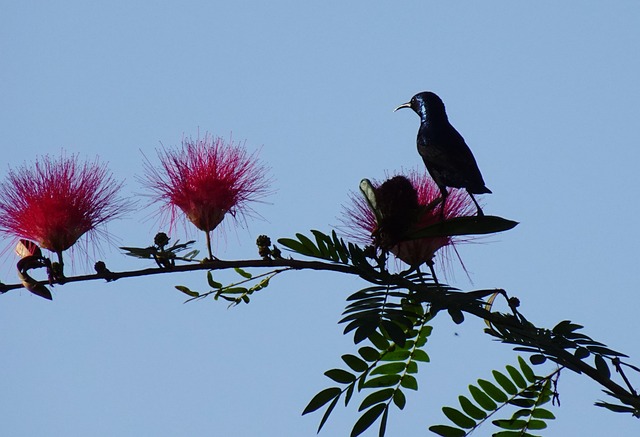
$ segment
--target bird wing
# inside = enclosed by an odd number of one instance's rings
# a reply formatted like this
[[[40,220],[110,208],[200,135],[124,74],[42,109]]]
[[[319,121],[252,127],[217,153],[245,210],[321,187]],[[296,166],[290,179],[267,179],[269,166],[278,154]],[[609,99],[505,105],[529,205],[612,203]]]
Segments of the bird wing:
[[[458,188],[466,188],[477,193],[489,192],[485,184],[475,159],[464,139],[451,124],[441,129],[436,130],[430,129],[418,135],[418,150],[434,180],[440,185]]]

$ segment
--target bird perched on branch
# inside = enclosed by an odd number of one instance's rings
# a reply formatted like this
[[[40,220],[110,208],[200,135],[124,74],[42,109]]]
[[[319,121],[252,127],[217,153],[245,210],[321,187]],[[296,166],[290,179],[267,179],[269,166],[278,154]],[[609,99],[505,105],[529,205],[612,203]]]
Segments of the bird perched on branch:
[[[472,194],[492,193],[486,186],[475,159],[464,139],[460,134],[449,122],[443,101],[434,92],[422,92],[413,96],[410,101],[399,106],[394,111],[403,108],[410,108],[420,116],[421,122],[417,137],[417,147],[429,173],[438,186],[442,194],[442,212],[448,195],[447,187],[465,188],[476,206],[478,216],[483,215],[482,209]]]

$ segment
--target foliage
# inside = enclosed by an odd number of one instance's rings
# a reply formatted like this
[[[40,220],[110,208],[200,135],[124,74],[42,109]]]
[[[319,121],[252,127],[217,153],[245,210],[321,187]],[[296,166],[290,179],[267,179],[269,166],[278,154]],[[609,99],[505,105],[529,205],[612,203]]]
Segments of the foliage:
[[[587,376],[602,386],[604,393],[614,400],[596,402],[595,406],[640,418],[640,399],[625,372],[640,372],[639,368],[623,361],[627,356],[583,333],[583,326],[565,319],[549,329],[536,326],[521,313],[519,300],[500,289],[461,291],[435,280],[432,274],[413,268],[397,272],[388,270],[388,253],[346,242],[333,231],[330,235],[313,230],[310,237],[299,233],[293,238],[280,238],[278,243],[295,255],[313,258],[316,262],[285,257],[266,235],[259,236],[257,241],[259,260],[225,261],[209,258],[197,262],[198,250],[189,250],[194,241],[169,245],[170,238],[163,232],[157,235],[152,246],[143,248],[123,247],[127,255],[142,259],[153,259],[159,268],[127,272],[110,272],[101,260],[95,264],[97,275],[67,277],[56,273],[55,264],[36,250],[21,250],[22,260],[17,264],[22,284],[0,284],[0,293],[23,286],[42,297],[51,298],[45,285],[96,279],[115,280],[124,277],[171,272],[205,270],[209,290],[202,293],[180,285],[174,288],[190,296],[187,301],[211,297],[228,301],[231,306],[249,302],[254,293],[265,289],[275,276],[290,270],[309,269],[332,271],[359,276],[370,285],[349,295],[340,323],[344,325],[344,333],[352,335],[356,350],[342,355],[344,366],[324,372],[333,383],[312,397],[302,414],[324,410],[317,431],[322,429],[341,399],[346,407],[354,398],[359,397],[358,417],[351,431],[353,437],[360,435],[378,421],[378,435],[385,435],[392,405],[401,411],[406,406],[408,390],[418,390],[419,363],[429,362],[427,339],[432,334],[431,321],[440,314],[447,314],[454,323],[462,324],[468,316],[481,318],[487,323],[486,334],[527,354],[532,365],[554,362],[555,367],[547,376],[539,377],[521,357],[518,368],[508,365],[505,371],[492,371],[494,381],[481,379],[469,387],[469,394],[459,396],[459,407],[444,407],[443,412],[451,423],[447,425],[433,425],[428,429],[441,436],[463,436],[489,423],[498,428],[495,436],[533,436],[556,417],[546,405],[557,398],[556,385],[562,369],[566,369]],[[463,218],[456,223],[432,226],[418,231],[419,238],[444,232],[481,232],[488,229],[507,230],[516,223],[493,216]],[[226,285],[214,279],[214,271],[233,268],[240,279]],[[29,276],[30,269],[47,268],[48,281],[38,281]],[[496,311],[495,307],[502,298],[507,305],[508,312]],[[266,272],[254,274],[247,267],[268,268]],[[499,419],[497,414],[515,410]]]
[[[380,418],[380,435],[384,435],[391,403],[401,410],[406,406],[405,390],[418,390],[418,382],[414,375],[418,372],[418,362],[429,362],[429,357],[423,349],[432,330],[423,314],[422,323],[417,329],[409,329],[403,337],[403,346],[397,344],[386,329],[370,333],[367,339],[369,344],[358,349],[358,355],[346,354],[341,357],[349,369],[332,369],[325,372],[326,376],[343,387],[333,386],[323,390],[314,397],[303,411],[303,415],[315,411],[329,403],[317,429],[320,431],[339,400],[344,394],[344,403],[347,407],[355,391],[368,393],[359,405],[358,411],[363,412],[352,429],[351,436],[359,435],[372,425],[376,420]]]
[[[234,306],[244,302],[248,304],[250,301],[250,296],[255,292],[266,288],[272,278],[284,270],[278,270],[255,276],[248,272],[238,267],[234,269],[237,274],[241,276],[243,280],[225,286],[221,283],[214,280],[211,270],[207,272],[207,281],[212,290],[207,292],[201,293],[192,290],[185,286],[175,286],[176,289],[190,296],[194,299],[204,298],[212,294],[216,301],[220,298],[230,302],[230,306]],[[256,282],[254,285],[248,288],[241,285],[250,282]]]
[[[519,408],[507,419],[494,419],[491,423],[501,429],[495,436],[534,436],[529,432],[544,429],[555,416],[542,406],[556,397],[555,384],[562,368],[585,374],[605,387],[604,392],[621,403],[599,402],[595,404],[615,412],[624,412],[639,416],[640,400],[622,370],[623,365],[636,371],[640,369],[621,361],[626,355],[616,351],[580,332],[583,326],[564,320],[551,329],[538,328],[518,311],[519,299],[508,297],[504,290],[478,290],[463,292],[437,282],[429,275],[413,269],[394,274],[387,270],[385,254],[376,254],[351,243],[345,243],[333,233],[331,237],[313,230],[314,240],[298,233],[295,239],[280,239],[279,243],[298,254],[353,266],[357,274],[374,285],[351,294],[340,323],[346,323],[345,334],[353,332],[355,345],[367,340],[368,345],[358,348],[358,355],[348,354],[342,356],[349,369],[331,369],[324,374],[344,387],[333,386],[319,392],[306,407],[303,414],[315,411],[328,404],[317,430],[322,428],[343,394],[347,405],[356,387],[358,392],[374,388],[362,401],[359,411],[364,411],[352,429],[352,436],[358,436],[380,418],[379,434],[384,436],[391,402],[402,410],[406,400],[402,388],[417,389],[417,361],[427,361],[426,336],[420,337],[424,329],[432,330],[425,324],[445,310],[455,323],[463,323],[466,313],[483,318],[488,326],[486,333],[505,343],[515,345],[514,350],[529,353],[532,364],[539,365],[549,360],[560,366],[546,377],[538,377],[524,361],[519,357],[520,370],[507,365],[508,376],[498,371],[493,372],[496,383],[481,379],[469,388],[473,402],[468,397],[460,396],[460,409],[445,406],[444,413],[455,425],[437,425],[430,428],[435,433],[445,436],[464,436],[483,424],[505,405]],[[612,363],[627,385],[626,389],[612,380],[608,362]],[[501,295],[506,301],[511,313],[492,311],[496,300]],[[509,224],[507,220],[490,218],[492,226],[498,223]],[[584,360],[593,355],[593,366]],[[390,359],[389,364],[379,364]]]
[[[495,419],[490,423],[503,430],[494,434],[494,436],[516,436],[535,437],[528,431],[545,429],[547,425],[545,421],[555,419],[554,413],[542,407],[555,397],[554,387],[555,383],[553,378],[560,375],[559,369],[546,377],[536,376],[533,371],[522,358],[518,357],[520,370],[509,364],[506,368],[506,374],[496,370],[492,371],[495,383],[479,378],[476,385],[469,385],[469,390],[472,400],[465,396],[459,396],[460,409],[449,407],[443,407],[442,411],[455,426],[447,425],[436,425],[429,428],[434,433],[444,437],[466,436],[470,434],[504,407],[510,406],[516,409],[509,419]]]

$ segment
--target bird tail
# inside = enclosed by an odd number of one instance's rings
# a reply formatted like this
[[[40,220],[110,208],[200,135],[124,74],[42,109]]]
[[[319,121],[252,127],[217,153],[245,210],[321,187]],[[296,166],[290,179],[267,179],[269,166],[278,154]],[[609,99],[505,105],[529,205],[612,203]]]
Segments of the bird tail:
[[[474,187],[473,189],[469,189],[468,191],[474,194],[490,194],[493,192],[485,186],[484,185],[480,187]]]

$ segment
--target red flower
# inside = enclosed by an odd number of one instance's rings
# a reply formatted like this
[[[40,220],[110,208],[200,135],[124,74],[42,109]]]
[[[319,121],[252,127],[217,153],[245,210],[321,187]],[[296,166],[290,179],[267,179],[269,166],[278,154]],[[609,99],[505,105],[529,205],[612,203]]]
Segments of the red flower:
[[[128,204],[117,197],[122,184],[116,183],[105,165],[94,162],[79,163],[77,156],[66,157],[63,153],[60,158],[54,158],[47,155],[38,160],[31,166],[24,165],[16,170],[10,169],[7,180],[0,184],[0,231],[4,234],[36,241],[40,246],[58,254],[60,259],[62,252],[68,249],[87,233],[87,239],[93,239],[103,223],[119,216],[126,211]]]
[[[389,179],[382,184],[373,182],[379,210],[383,211],[382,223],[378,223],[376,215],[363,196],[350,194],[351,205],[344,208],[342,221],[347,236],[363,244],[372,244],[376,247],[388,250],[408,265],[416,267],[424,263],[430,264],[436,252],[443,247],[450,246],[461,239],[454,237],[434,237],[411,240],[405,239],[406,235],[442,221],[441,202],[434,207],[433,202],[442,196],[435,182],[425,173],[421,174],[414,170],[409,172],[407,176],[399,175]],[[474,207],[469,197],[462,191],[450,188],[443,216],[445,220],[457,217],[474,215]],[[409,191],[404,184],[410,183]]]
[[[199,229],[206,232],[208,239],[210,232],[220,224],[227,213],[235,218],[242,217],[251,211],[249,203],[260,199],[268,193],[267,169],[260,164],[255,153],[249,155],[243,146],[225,142],[222,138],[205,134],[205,138],[196,140],[183,140],[181,149],[177,150],[162,149],[157,152],[161,163],[159,170],[147,160],[145,185],[153,192],[154,201],[162,203],[161,212],[169,217],[170,227],[174,227],[181,212]]]

